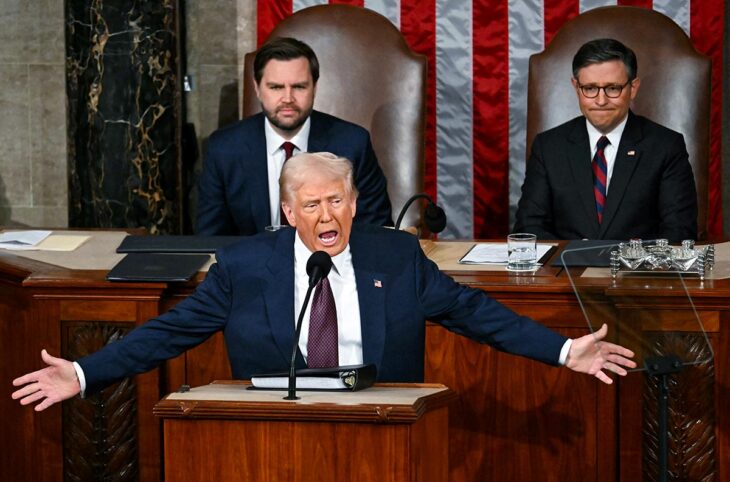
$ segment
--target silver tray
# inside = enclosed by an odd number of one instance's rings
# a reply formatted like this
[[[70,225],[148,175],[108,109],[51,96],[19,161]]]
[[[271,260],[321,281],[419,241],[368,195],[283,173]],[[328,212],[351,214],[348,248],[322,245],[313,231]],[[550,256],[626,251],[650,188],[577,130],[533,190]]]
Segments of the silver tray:
[[[619,243],[618,249],[611,251],[610,267],[612,276],[617,277],[619,273],[634,274],[677,274],[697,276],[703,281],[708,270],[712,270],[714,263],[714,245],[710,244],[699,247],[695,246],[694,240],[684,240],[679,247],[671,246],[666,239],[644,242],[640,239],[633,239],[626,243]]]

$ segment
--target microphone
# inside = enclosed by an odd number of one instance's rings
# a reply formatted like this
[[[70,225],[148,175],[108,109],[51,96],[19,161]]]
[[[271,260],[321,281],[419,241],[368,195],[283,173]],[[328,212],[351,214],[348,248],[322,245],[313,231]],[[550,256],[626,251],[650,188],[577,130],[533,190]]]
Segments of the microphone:
[[[444,210],[436,204],[433,201],[426,193],[420,193],[413,196],[407,200],[400,212],[395,225],[395,229],[398,230],[405,214],[412,203],[416,200],[422,198],[426,199],[428,202],[424,215],[424,222],[429,231],[435,234],[437,234],[444,230],[446,226],[446,216]]]
[[[288,395],[283,399],[288,400],[297,400],[300,398],[296,396],[296,374],[295,365],[303,318],[313,289],[317,283],[327,276],[332,267],[332,261],[330,255],[323,251],[316,251],[310,257],[307,262],[306,271],[309,277],[309,282],[304,301],[301,308],[297,321],[291,359],[288,386]]]
[[[309,277],[309,287],[315,286],[319,281],[328,275],[332,267],[332,261],[330,255],[323,251],[315,251],[310,257],[306,266],[306,271]]]

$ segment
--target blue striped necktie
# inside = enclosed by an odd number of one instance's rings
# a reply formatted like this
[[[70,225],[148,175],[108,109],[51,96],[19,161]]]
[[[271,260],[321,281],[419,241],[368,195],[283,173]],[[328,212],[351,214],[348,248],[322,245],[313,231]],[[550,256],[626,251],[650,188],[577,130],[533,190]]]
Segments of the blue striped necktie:
[[[592,162],[594,193],[599,224],[601,224],[606,200],[607,170],[607,162],[605,156],[604,149],[610,142],[606,136],[601,136],[597,143],[597,149]]]

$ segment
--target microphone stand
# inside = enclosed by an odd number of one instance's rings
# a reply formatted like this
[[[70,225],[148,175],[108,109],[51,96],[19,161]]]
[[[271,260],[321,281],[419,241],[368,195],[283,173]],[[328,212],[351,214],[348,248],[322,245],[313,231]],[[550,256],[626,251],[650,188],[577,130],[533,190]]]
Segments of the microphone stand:
[[[428,200],[430,203],[434,203],[429,196],[425,194],[421,193],[413,196],[407,200],[400,212],[395,224],[395,230],[400,230],[400,225],[407,211],[410,206],[415,200],[423,198]]]
[[[303,319],[313,289],[317,283],[310,283],[306,292],[305,299],[303,304],[297,321],[290,365],[290,368],[288,384],[288,394],[283,400],[297,400],[301,398],[296,395],[296,371],[295,367],[296,363],[296,355],[298,350],[298,346]]]
[[[317,251],[312,254],[307,262],[306,270],[309,277],[309,282],[304,301],[297,320],[291,358],[288,385],[288,395],[283,399],[288,400],[297,400],[300,398],[296,396],[296,358],[304,314],[308,305],[313,288],[324,278],[328,275],[332,267],[332,261],[330,255],[323,251]]]
[[[426,193],[420,193],[413,196],[407,200],[400,212],[395,225],[395,230],[399,230],[402,220],[411,204],[416,200],[421,198],[426,199],[428,203],[423,214],[423,220],[429,232],[433,234],[437,234],[444,230],[446,226],[446,216],[442,208],[437,205]]]

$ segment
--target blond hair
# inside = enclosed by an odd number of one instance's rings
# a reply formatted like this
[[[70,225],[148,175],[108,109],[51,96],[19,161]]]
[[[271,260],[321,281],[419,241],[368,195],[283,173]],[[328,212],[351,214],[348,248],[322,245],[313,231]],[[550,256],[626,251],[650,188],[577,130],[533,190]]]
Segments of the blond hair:
[[[292,201],[296,192],[305,184],[309,175],[315,172],[319,175],[324,176],[334,181],[343,181],[347,195],[357,197],[358,192],[354,184],[352,163],[347,159],[328,152],[308,153],[304,152],[296,155],[285,162],[279,180],[280,195],[282,200]]]

